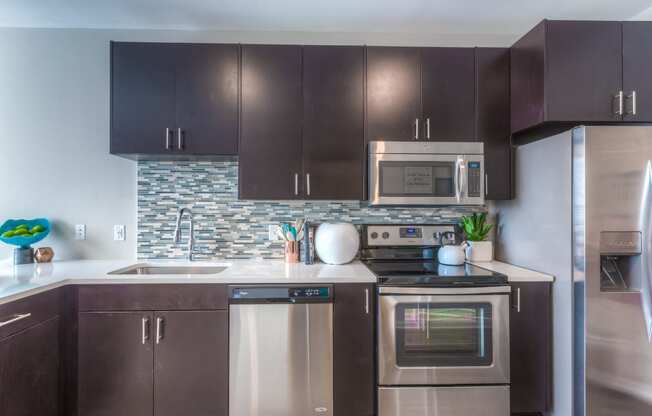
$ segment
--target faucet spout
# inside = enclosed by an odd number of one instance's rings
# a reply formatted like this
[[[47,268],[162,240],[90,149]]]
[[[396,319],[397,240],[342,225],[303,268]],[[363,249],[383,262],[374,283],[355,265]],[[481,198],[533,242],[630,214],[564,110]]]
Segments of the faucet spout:
[[[175,244],[179,244],[181,241],[181,221],[186,213],[189,217],[189,224],[188,247],[188,251],[187,258],[189,261],[193,261],[194,241],[194,222],[192,210],[187,207],[179,209],[177,216],[176,225],[174,235],[174,240]]]

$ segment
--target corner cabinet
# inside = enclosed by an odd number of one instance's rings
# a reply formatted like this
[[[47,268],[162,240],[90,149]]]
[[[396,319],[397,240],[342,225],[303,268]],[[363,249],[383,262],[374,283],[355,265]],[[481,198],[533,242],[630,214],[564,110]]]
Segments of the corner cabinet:
[[[552,284],[545,282],[529,282],[525,283],[512,283],[513,305],[510,316],[511,413],[516,415],[527,414],[545,414],[550,410],[552,401]]]
[[[562,130],[581,123],[593,123],[652,122],[652,89],[651,85],[652,56],[649,52],[649,43],[652,39],[652,22],[586,21],[558,21],[544,20],[514,44],[511,50],[511,131],[520,135],[536,135],[537,131]]]
[[[228,416],[228,312],[226,308],[226,288],[220,285],[112,285],[102,285],[102,287],[79,287],[78,337],[77,416],[109,415],[136,416],[148,415],[163,416],[183,414],[221,416]]]
[[[110,153],[134,159],[144,158],[165,159],[192,158],[236,155],[238,135],[239,45],[213,44],[180,44],[111,42],[111,116]]]
[[[363,198],[364,136],[364,51],[363,47],[270,45],[242,45],[242,92],[239,181],[239,199],[328,199],[359,200]]]

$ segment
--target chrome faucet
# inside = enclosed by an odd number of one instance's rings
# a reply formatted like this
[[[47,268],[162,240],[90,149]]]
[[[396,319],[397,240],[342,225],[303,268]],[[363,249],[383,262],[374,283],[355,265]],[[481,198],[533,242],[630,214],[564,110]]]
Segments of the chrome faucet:
[[[175,244],[179,244],[181,241],[181,222],[183,215],[187,213],[189,216],[189,224],[188,247],[188,253],[187,257],[188,261],[193,261],[194,241],[194,225],[193,214],[190,208],[184,207],[179,210],[177,215],[176,226],[174,234],[174,240]]]

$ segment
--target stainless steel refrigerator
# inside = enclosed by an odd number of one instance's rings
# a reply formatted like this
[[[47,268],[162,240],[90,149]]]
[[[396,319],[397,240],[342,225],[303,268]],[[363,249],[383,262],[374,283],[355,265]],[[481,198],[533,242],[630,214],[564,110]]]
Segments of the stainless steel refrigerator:
[[[652,126],[596,126],[578,128],[516,149],[516,200],[495,205],[498,218],[498,258],[553,274],[557,277],[554,290],[554,402],[552,415],[613,416],[652,415]]]

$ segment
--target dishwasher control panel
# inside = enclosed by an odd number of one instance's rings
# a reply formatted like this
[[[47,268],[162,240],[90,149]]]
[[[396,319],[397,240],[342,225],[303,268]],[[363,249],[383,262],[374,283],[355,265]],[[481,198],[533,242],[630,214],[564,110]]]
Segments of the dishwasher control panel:
[[[294,303],[317,302],[328,302],[332,301],[332,286],[231,286],[229,289],[229,299],[231,303]]]

